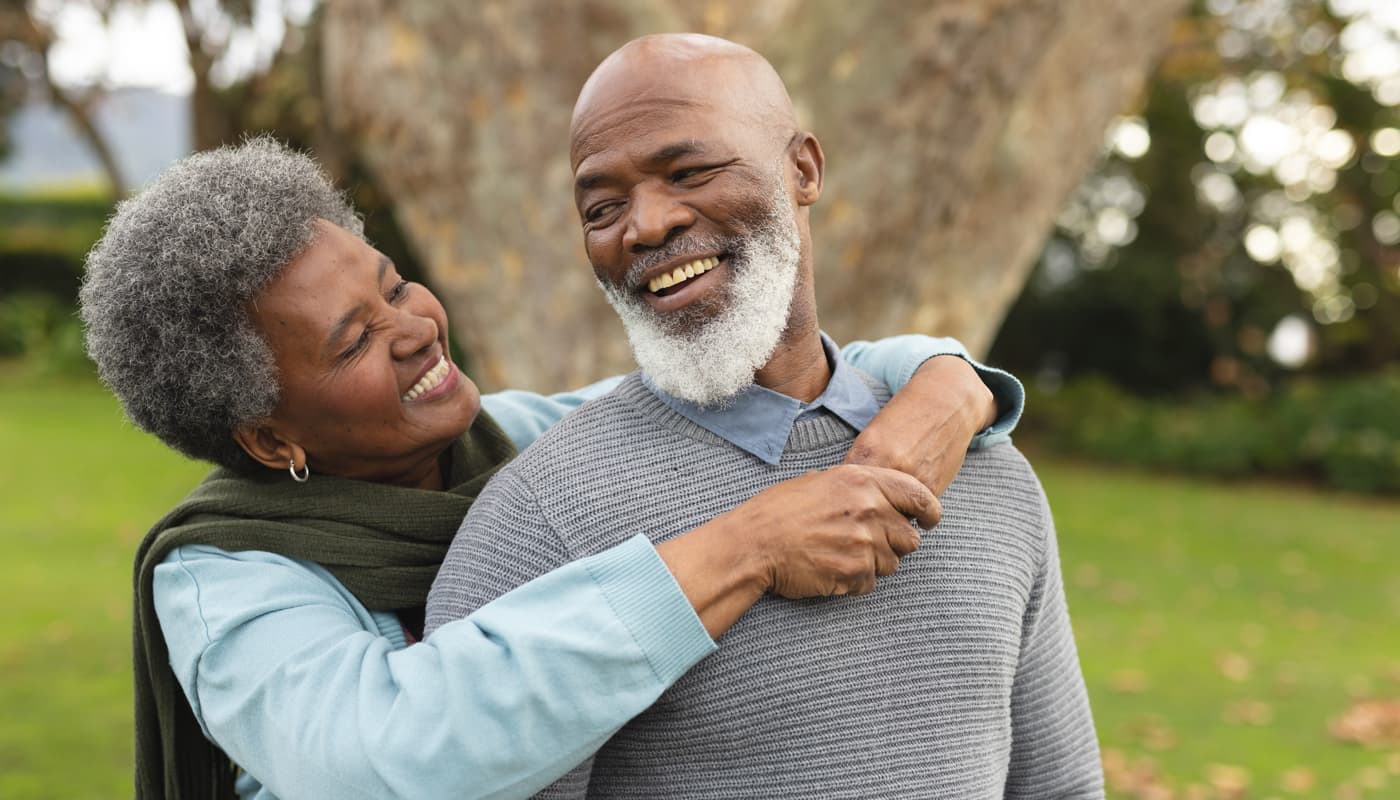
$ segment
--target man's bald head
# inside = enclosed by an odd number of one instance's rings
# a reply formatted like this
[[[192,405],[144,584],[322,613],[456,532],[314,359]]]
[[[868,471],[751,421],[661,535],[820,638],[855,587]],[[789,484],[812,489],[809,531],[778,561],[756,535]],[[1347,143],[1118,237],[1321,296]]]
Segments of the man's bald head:
[[[798,130],[792,105],[781,79],[765,59],[746,47],[709,36],[668,34],[635,39],[609,56],[585,83],[575,107],[571,135],[571,163],[586,252],[602,287],[622,316],[639,363],[657,385],[676,396],[707,404],[729,396],[756,380],[785,384],[793,367],[803,373],[826,369],[815,313],[808,208],[820,198],[824,158],[815,136]]]
[[[571,126],[571,154],[574,165],[578,163],[581,145],[601,130],[608,129],[639,102],[722,111],[756,129],[785,140],[798,130],[795,112],[783,82],[768,61],[748,47],[713,36],[683,33],[650,35],[634,39],[610,54],[592,73],[581,90],[575,106]]]

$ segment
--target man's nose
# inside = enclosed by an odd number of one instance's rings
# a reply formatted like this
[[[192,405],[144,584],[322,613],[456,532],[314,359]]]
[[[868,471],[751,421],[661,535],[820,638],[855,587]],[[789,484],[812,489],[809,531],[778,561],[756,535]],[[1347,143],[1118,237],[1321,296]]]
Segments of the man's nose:
[[[623,245],[629,252],[636,252],[661,246],[695,222],[695,213],[689,206],[679,201],[668,192],[639,186],[634,192],[627,226],[624,235]]]

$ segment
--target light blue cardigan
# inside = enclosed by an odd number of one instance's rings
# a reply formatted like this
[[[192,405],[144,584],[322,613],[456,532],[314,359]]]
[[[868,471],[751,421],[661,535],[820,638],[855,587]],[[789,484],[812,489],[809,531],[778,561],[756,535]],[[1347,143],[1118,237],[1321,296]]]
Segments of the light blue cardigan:
[[[154,572],[154,601],[173,668],[202,728],[244,769],[237,786],[241,797],[263,800],[310,798],[526,798],[590,755],[627,721],[650,705],[669,685],[716,647],[646,536],[638,535],[620,546],[542,576],[409,647],[396,616],[368,610],[320,565],[264,552],[231,552],[196,544],[175,549]],[[615,386],[616,378],[574,392],[548,397],[514,390],[483,397],[483,406],[522,449],[573,408]],[[956,340],[904,335],[875,343],[855,342],[842,350],[846,360],[897,390],[929,356],[968,354]],[[972,446],[989,445],[1007,436],[1019,418],[1025,395],[1013,376],[972,362],[1007,411]]]

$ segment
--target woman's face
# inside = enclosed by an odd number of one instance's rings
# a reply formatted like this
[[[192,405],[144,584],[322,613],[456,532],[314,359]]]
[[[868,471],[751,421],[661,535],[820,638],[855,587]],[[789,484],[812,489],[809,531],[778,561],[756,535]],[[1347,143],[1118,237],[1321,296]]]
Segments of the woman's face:
[[[317,240],[254,299],[249,314],[272,349],[279,375],[280,401],[260,438],[304,451],[305,463],[316,473],[423,488],[441,488],[438,456],[471,425],[481,403],[477,387],[450,361],[445,309],[423,285],[403,281],[388,258],[343,229],[321,219]]]

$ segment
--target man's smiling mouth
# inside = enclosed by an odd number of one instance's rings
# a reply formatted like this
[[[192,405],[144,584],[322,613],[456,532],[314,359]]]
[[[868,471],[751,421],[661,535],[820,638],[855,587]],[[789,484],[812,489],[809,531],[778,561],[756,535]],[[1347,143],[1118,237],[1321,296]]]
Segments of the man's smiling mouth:
[[[648,290],[659,296],[665,296],[675,287],[683,285],[688,281],[713,269],[720,261],[719,257],[707,257],[698,259],[677,267],[669,273],[663,273],[650,279],[647,286]]]

